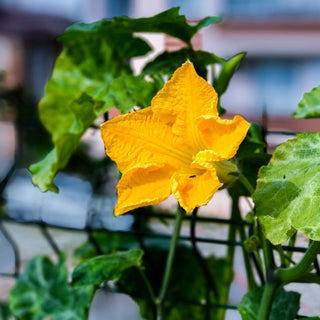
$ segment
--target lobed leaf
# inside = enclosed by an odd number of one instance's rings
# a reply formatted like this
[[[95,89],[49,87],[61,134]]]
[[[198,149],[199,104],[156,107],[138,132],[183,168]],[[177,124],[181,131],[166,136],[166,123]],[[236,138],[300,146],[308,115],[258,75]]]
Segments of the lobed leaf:
[[[279,244],[287,240],[296,230],[300,230],[308,237],[313,240],[320,241],[320,190],[319,186],[320,170],[320,133],[300,133],[295,139],[289,140],[278,147],[275,151],[269,164],[261,168],[259,172],[256,191],[253,195],[253,199],[256,206],[256,213],[266,236],[273,244]]]
[[[10,292],[10,308],[14,316],[20,319],[40,320],[42,319],[63,320],[83,320],[87,319],[89,306],[93,295],[93,286],[85,286],[80,288],[74,289],[69,286],[67,279],[68,273],[65,264],[65,260],[64,256],[60,256],[59,264],[55,265],[46,257],[42,256],[38,256],[30,261],[27,265],[22,275],[20,276]]]
[[[137,39],[132,36],[133,33],[141,32],[160,33],[164,33],[179,39],[190,45],[191,38],[202,28],[210,25],[210,24],[219,22],[222,17],[207,17],[203,19],[195,25],[188,24],[184,15],[179,15],[179,7],[174,7],[151,17],[133,19],[126,17],[116,17],[111,20],[102,20],[91,24],[79,23],[72,26],[67,29],[64,35],[59,38],[61,42],[72,41],[76,38],[81,38],[83,32],[87,32],[89,34],[98,33],[109,36],[113,42],[113,44],[120,44],[125,46],[124,53],[128,49],[132,58],[132,50],[136,50],[135,47],[139,47]],[[128,35],[127,43],[121,42],[120,38],[124,35]],[[147,54],[147,52],[140,49],[139,52],[134,54],[134,56]],[[146,50],[147,46],[142,49]]]
[[[140,249],[131,249],[124,252],[117,252],[113,254],[104,255],[93,258],[83,262],[78,265],[74,270],[72,276],[72,281],[73,285],[77,287],[81,286],[96,285],[112,280],[118,280],[121,276],[124,270],[133,267],[141,267],[142,261],[143,251]]]
[[[317,87],[312,89],[311,91],[304,94],[303,97],[299,103],[297,109],[293,114],[295,118],[319,118],[320,116],[320,86]]]

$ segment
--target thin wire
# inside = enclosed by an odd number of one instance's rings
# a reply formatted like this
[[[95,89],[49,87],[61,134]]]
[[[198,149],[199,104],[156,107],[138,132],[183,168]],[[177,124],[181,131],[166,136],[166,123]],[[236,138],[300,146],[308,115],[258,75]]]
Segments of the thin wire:
[[[213,293],[216,300],[219,301],[219,292],[214,283],[211,276],[206,264],[197,246],[196,241],[195,233],[196,229],[196,222],[195,218],[197,217],[198,208],[195,208],[192,213],[192,217],[190,225],[190,229],[191,241],[192,247],[196,257],[203,271],[204,276],[205,276],[207,287],[207,300],[206,298],[208,309],[210,306],[210,288]],[[207,315],[208,317],[211,315]]]
[[[42,223],[39,224],[40,228],[40,229],[43,235],[53,250],[58,257],[60,253],[60,250],[58,246],[54,240],[53,238],[48,231],[47,226],[46,224]]]
[[[1,231],[3,235],[11,246],[13,250],[15,262],[15,266],[13,276],[16,277],[20,274],[19,273],[21,263],[20,258],[19,249],[16,243],[4,226],[2,222],[0,222],[0,231]],[[11,275],[13,274],[9,274],[3,273],[6,275]]]
[[[98,255],[102,255],[103,254],[103,250],[95,238],[94,239],[93,231],[92,229],[88,227],[86,230],[88,237],[88,238],[90,242],[94,247]]]

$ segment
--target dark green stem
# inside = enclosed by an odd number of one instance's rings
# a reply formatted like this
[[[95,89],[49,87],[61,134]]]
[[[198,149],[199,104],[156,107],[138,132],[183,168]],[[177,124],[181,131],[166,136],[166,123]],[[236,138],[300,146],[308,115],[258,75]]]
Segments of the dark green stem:
[[[246,177],[242,174],[240,174],[239,179],[240,181],[247,190],[251,196],[253,194],[255,190],[254,188]]]
[[[269,318],[270,313],[274,295],[276,291],[280,284],[279,282],[270,282],[272,283],[267,283],[264,287],[264,289],[262,297],[260,304],[260,308],[257,317],[257,319],[262,320],[268,320]]]
[[[274,271],[274,264],[271,244],[264,237],[263,249],[264,247],[264,254],[267,276],[267,284],[265,285],[260,307],[258,314],[257,319],[262,320],[268,320],[274,296],[275,293],[278,287],[284,284],[296,281],[307,281],[313,278],[313,276],[309,274],[310,266],[316,258],[318,253],[320,252],[320,242],[312,242],[300,262],[294,266],[290,268],[281,268]]]
[[[308,249],[305,253],[302,259],[297,264],[290,268],[284,269],[280,269],[276,270],[275,275],[279,280],[285,283],[293,282],[298,279],[304,275],[309,271],[310,267],[310,266],[316,258],[318,256],[316,255],[320,253],[320,242],[316,241],[312,241]]]
[[[272,246],[270,242],[266,239],[262,233],[261,233],[260,237],[262,241],[263,254],[265,267],[266,281],[258,314],[257,319],[262,320],[268,320],[275,292],[281,283],[274,278],[273,273],[275,266]]]
[[[248,285],[249,290],[254,290],[257,286],[254,277],[251,263],[249,253],[244,249],[246,248],[242,247],[243,252],[243,256],[245,267],[247,277]],[[239,198],[233,198],[232,201],[232,218],[239,222],[242,220],[239,207]],[[241,242],[243,242],[247,239],[245,230],[243,224],[239,224],[238,227]]]
[[[183,209],[179,208],[181,210],[178,210],[175,221],[173,233],[172,234],[170,247],[166,264],[164,276],[162,282],[161,288],[157,299],[156,300],[157,320],[164,320],[164,301],[166,297],[169,282],[175,255],[177,245],[180,233],[182,223],[185,212]]]
[[[297,232],[295,232],[291,237],[289,240],[289,247],[294,247],[295,245],[297,234]],[[293,251],[291,251],[287,253],[288,256],[290,260],[292,259]],[[290,265],[286,266],[289,267],[289,266]]]
[[[267,281],[268,283],[268,274],[271,274],[273,271],[275,266],[273,252],[272,244],[267,240],[262,232],[260,234],[260,238],[262,242],[263,253],[264,259],[265,269]]]

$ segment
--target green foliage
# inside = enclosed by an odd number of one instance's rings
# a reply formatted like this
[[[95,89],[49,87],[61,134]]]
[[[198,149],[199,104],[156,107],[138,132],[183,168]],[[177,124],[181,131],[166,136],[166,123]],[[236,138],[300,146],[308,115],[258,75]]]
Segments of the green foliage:
[[[7,304],[0,303],[0,319],[3,320],[9,320],[11,316],[11,311],[10,313],[9,305]],[[1,73],[0,75],[1,77]]]
[[[216,81],[218,87],[221,92],[225,90],[233,72],[243,57],[243,53],[226,61],[210,53],[202,51],[194,51],[190,41],[197,31],[213,23],[220,21],[220,17],[206,17],[194,26],[187,23],[185,16],[179,14],[179,8],[173,8],[152,17],[133,19],[126,17],[117,17],[111,20],[102,20],[89,24],[79,23],[69,27],[59,39],[63,45],[63,51],[57,59],[52,75],[46,87],[45,95],[39,105],[40,120],[51,135],[54,147],[45,158],[29,167],[33,177],[33,183],[43,191],[49,190],[57,192],[57,188],[54,183],[54,178],[57,172],[66,166],[72,154],[79,143],[81,137],[99,116],[107,112],[110,108],[115,106],[123,113],[127,112],[135,106],[144,107],[149,106],[152,98],[163,85],[162,76],[170,76],[175,69],[188,59],[192,61],[200,74],[206,77],[206,66],[217,63],[221,65],[221,71]],[[154,61],[149,63],[140,75],[134,75],[128,60],[132,58],[146,55],[151,49],[150,45],[143,39],[136,35],[140,32],[164,33],[179,39],[186,43],[187,48],[171,53],[160,54]]]
[[[251,185],[255,189],[258,172],[261,166],[266,165],[269,161],[272,155],[265,153],[266,144],[262,140],[263,138],[262,129],[257,123],[251,123],[247,136],[241,144],[236,155],[237,164],[240,171],[240,174],[244,175]],[[239,179],[235,179],[228,187],[228,191],[232,198],[236,198],[240,196],[251,196],[250,192],[247,189]]]
[[[129,268],[134,267],[141,268],[143,252],[141,249],[131,249],[124,252],[117,252],[113,254],[104,255],[98,256],[92,259],[87,260],[79,264],[75,269],[72,274],[72,284],[76,287],[82,286],[97,285],[101,284],[101,283],[113,280],[118,280],[124,271]]]
[[[111,41],[113,46],[124,45],[124,49],[120,49],[127,58],[135,56],[145,55],[150,49],[142,39],[135,37],[133,33],[141,32],[160,33],[164,33],[179,39],[189,44],[193,36],[202,28],[208,26],[213,23],[219,22],[222,18],[218,17],[209,17],[205,18],[195,25],[191,25],[187,23],[185,16],[179,14],[179,8],[175,7],[167,10],[152,17],[133,19],[126,17],[116,17],[111,20],[103,20],[89,24],[81,23],[75,24],[67,29],[63,36],[60,37],[60,41],[65,42],[73,41],[82,37],[83,35],[83,31],[87,33],[89,37],[93,34],[98,34],[107,37]],[[123,43],[121,39],[125,39],[128,43]]]
[[[276,320],[293,320],[295,319],[299,309],[300,294],[291,291],[287,293],[283,288],[279,288],[276,293],[272,305],[269,317],[269,319]],[[261,302],[264,287],[260,287],[251,292],[247,293],[243,298],[241,302],[238,307],[238,309],[242,317],[242,320],[259,320],[257,316]]]
[[[207,66],[214,64],[223,64],[224,60],[211,53],[204,51],[199,50],[195,51],[190,48],[184,48],[177,51],[169,52],[166,51],[159,55],[152,61],[146,64],[142,72],[152,75],[152,74],[165,75],[172,75],[175,70],[188,60],[192,62],[198,74],[203,77],[207,79]]]
[[[189,315],[196,319],[202,320],[207,311],[206,305],[198,305],[194,302],[201,300],[205,300],[207,296],[207,290],[210,289],[210,298],[211,302],[227,303],[230,285],[233,279],[233,274],[231,262],[226,258],[216,258],[212,256],[204,258],[204,262],[209,270],[213,285],[219,293],[219,298],[215,297],[204,274],[202,267],[191,248],[183,246],[179,246],[177,251],[170,283],[168,291],[168,301],[166,301],[166,309],[169,320],[180,319]],[[146,250],[142,265],[156,295],[160,288],[168,252],[169,241],[149,238],[146,238],[144,242]],[[116,283],[118,290],[129,295],[136,301],[140,308],[141,315],[146,319],[153,319],[153,303],[151,299],[145,283],[142,278],[138,269],[129,267],[123,270],[120,279]],[[112,252],[118,247],[122,249],[131,248],[138,245],[136,236],[124,234],[108,234],[98,232],[93,235],[105,254]],[[94,248],[90,242],[87,242],[76,250],[75,257],[79,259],[84,259],[90,257],[94,257],[96,253]],[[225,310],[221,308],[211,308],[211,314],[216,316],[214,319],[220,320],[224,319]],[[92,272],[91,267],[83,268],[83,274]],[[180,300],[192,301],[195,303],[182,303]],[[87,261],[96,262],[95,258]]]
[[[178,246],[172,272],[170,284],[168,290],[168,297],[165,303],[166,314],[168,320],[188,319],[203,320],[205,314],[209,311],[205,305],[198,305],[196,301],[205,301],[209,284],[203,272],[203,270],[192,249],[184,246]],[[116,284],[120,291],[129,294],[136,301],[139,306],[142,317],[146,319],[153,319],[153,310],[149,295],[141,278],[136,269],[128,269]],[[210,292],[210,298],[211,302],[227,303],[228,299],[229,288],[233,278],[233,274],[229,272],[232,268],[227,259],[211,256],[203,259],[210,273],[211,278],[216,288],[220,295],[218,299],[213,296],[212,289]],[[159,292],[164,271],[165,264],[168,252],[167,249],[162,249],[158,247],[148,247],[144,260],[145,271],[155,292]],[[214,319],[220,320],[224,319],[225,310],[220,308],[215,308],[211,307],[210,312]],[[182,301],[189,301],[188,303],[180,302]]]
[[[28,263],[23,273],[18,279],[16,283],[11,290],[10,295],[10,308],[14,316],[18,319],[40,320],[44,319],[61,320],[82,320],[87,319],[89,306],[93,295],[93,286],[85,286],[77,289],[71,288],[68,282],[68,272],[65,263],[65,257],[61,254],[58,264],[54,265],[47,257],[41,256],[36,257]]]
[[[295,118],[319,118],[320,116],[320,86],[314,88],[309,92],[305,93],[302,98],[298,105],[298,109],[293,114]]]
[[[109,254],[119,250],[126,250],[139,247],[139,242],[136,235],[123,233],[116,233],[100,232],[98,231],[93,233],[93,237],[100,247],[103,253],[107,253]],[[94,245],[89,241],[87,241],[77,248],[74,252],[74,258],[79,261],[82,261],[93,257],[98,254]],[[145,246],[153,246],[157,245],[159,246],[163,245],[164,248],[166,248],[168,244],[167,242],[161,242],[160,243],[158,239],[148,238],[144,240]]]
[[[220,97],[226,90],[229,84],[231,78],[236,70],[239,66],[240,63],[245,56],[246,53],[240,53],[236,55],[227,60],[224,60],[221,64],[221,69],[217,77],[214,79],[213,84],[214,87],[219,96]]]
[[[296,230],[300,230],[309,238],[315,240],[320,240],[320,214],[319,189],[320,155],[320,133],[300,133],[296,139],[290,140],[284,143],[277,148],[268,166],[261,167],[257,184],[257,188],[253,196],[256,207],[256,212],[261,225],[267,238],[274,244],[279,244],[287,240]]]
[[[33,182],[43,191],[49,190],[57,191],[53,181],[56,172],[65,166],[83,134],[94,123],[95,119],[115,105],[123,112],[129,111],[135,105],[146,107],[157,90],[153,84],[144,80],[142,76],[134,76],[130,68],[122,58],[116,55],[116,49],[109,46],[106,42],[92,36],[91,40],[67,43],[64,50],[58,58],[52,76],[47,85],[45,95],[39,106],[39,112],[42,123],[50,133],[55,147],[43,160],[31,166],[30,170],[33,175]]]

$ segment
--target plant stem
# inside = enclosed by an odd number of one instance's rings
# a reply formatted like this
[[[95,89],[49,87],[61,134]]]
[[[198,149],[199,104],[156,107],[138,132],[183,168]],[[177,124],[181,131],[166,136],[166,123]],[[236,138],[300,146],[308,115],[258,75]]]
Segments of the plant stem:
[[[150,295],[150,297],[154,304],[156,301],[156,300],[153,289],[149,280],[143,268],[142,267],[138,267],[139,272],[145,284]]]
[[[320,253],[320,242],[316,241],[312,241],[308,249],[301,260],[295,265],[293,267],[285,269],[280,269],[276,270],[275,275],[278,279],[285,283],[292,282],[306,274],[309,270],[310,266],[316,258],[318,256],[316,255]]]
[[[253,194],[255,190],[247,178],[242,174],[240,174],[239,179],[240,181],[247,190],[251,196]]]
[[[156,298],[157,320],[164,320],[164,301],[166,296],[174,259],[175,254],[178,241],[181,227],[183,219],[185,212],[180,206],[175,219],[174,229],[172,234],[170,247],[166,263],[164,276],[162,282],[161,288],[157,300]]]
[[[297,233],[296,231],[292,237],[291,235],[291,238],[289,240],[289,247],[294,247],[296,241]],[[293,251],[289,251],[291,252],[287,252],[287,254],[290,260],[292,260]],[[290,265],[286,266],[289,267],[289,266]]]
[[[262,320],[268,320],[270,313],[274,295],[276,291],[280,284],[279,282],[270,282],[265,285],[260,305],[259,311],[257,317],[257,319]]]
[[[242,246],[243,256],[245,267],[247,277],[248,285],[249,290],[254,290],[257,286],[254,277],[249,255],[244,246]],[[239,222],[242,220],[239,207],[239,198],[238,197],[232,199],[232,218]],[[246,233],[243,224],[239,224],[238,227],[240,238],[240,239],[243,243],[246,239]]]
[[[268,275],[272,273],[274,269],[275,265],[274,260],[272,245],[265,237],[263,233],[261,231],[260,236],[260,238],[262,242],[263,254],[265,267],[266,279],[268,283]]]
[[[277,280],[274,276],[274,272],[275,264],[274,260],[272,244],[267,240],[262,232],[260,232],[260,238],[262,242],[263,253],[265,268],[265,272],[266,284],[265,284],[261,302],[260,307],[258,313],[257,319],[262,320],[268,320],[271,309],[272,304],[274,295],[281,282]]]
[[[313,276],[307,274],[312,263],[316,259],[317,255],[320,251],[320,242],[315,241],[311,243],[308,249],[299,263],[294,266],[290,268],[281,268],[274,271],[274,264],[271,244],[263,237],[264,242],[263,244],[267,278],[267,284],[265,285],[260,307],[258,314],[257,319],[262,320],[268,320],[271,308],[274,295],[278,287],[283,284],[301,280],[309,281]]]

